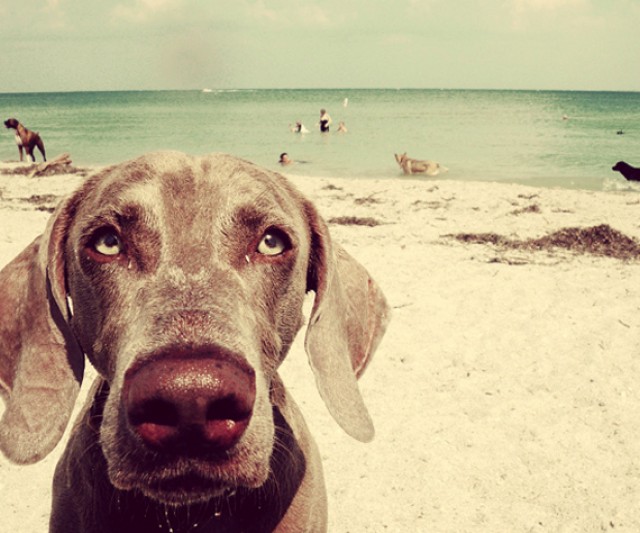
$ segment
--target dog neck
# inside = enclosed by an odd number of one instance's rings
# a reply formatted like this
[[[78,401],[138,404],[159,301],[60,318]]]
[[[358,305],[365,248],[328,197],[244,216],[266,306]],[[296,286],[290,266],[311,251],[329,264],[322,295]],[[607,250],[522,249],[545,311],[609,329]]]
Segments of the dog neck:
[[[21,123],[17,123],[15,127],[12,126],[9,128],[14,129],[16,142],[19,145],[26,146],[27,136],[28,138],[27,130]]]

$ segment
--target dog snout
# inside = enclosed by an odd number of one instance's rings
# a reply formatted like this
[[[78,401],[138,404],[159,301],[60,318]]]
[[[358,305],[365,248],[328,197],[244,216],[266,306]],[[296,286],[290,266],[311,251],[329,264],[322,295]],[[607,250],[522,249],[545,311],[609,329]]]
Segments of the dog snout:
[[[248,365],[242,364],[241,360],[215,354],[189,354],[179,353],[152,359],[126,375],[125,382],[124,407],[130,429],[145,445],[157,451],[185,456],[207,456],[226,453],[238,443],[248,426],[252,415],[256,396],[255,373]]]

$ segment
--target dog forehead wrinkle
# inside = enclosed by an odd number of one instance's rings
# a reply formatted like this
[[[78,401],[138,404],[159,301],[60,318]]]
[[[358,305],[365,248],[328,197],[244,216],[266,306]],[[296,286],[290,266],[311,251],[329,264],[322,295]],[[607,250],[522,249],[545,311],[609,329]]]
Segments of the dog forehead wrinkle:
[[[129,188],[121,194],[122,203],[127,203],[135,205],[140,205],[149,208],[151,212],[155,212],[163,208],[163,203],[161,194],[157,187],[150,182],[146,182],[142,183],[137,183]]]
[[[99,200],[90,208],[83,208],[76,218],[76,227],[86,236],[100,227],[107,225],[113,225],[125,234],[126,238],[135,238],[139,234],[141,246],[161,245],[162,225],[163,218],[162,205],[158,200],[158,195],[152,186],[140,185],[122,193],[120,197],[111,201]],[[153,244],[151,238],[152,233],[154,237]]]
[[[93,179],[89,179],[83,186],[79,195],[83,200],[80,204],[75,218],[76,222],[81,221],[80,225],[85,225],[90,221],[103,220],[107,222],[115,218],[114,224],[119,216],[129,216],[133,213],[146,213],[146,209],[141,209],[142,206],[150,207],[143,194],[139,193],[129,194],[130,184],[116,181],[107,183],[98,176]]]
[[[207,248],[216,224],[216,220],[225,212],[226,197],[219,192],[220,184],[209,176],[202,175],[190,168],[185,168],[178,174],[167,174],[162,176],[159,187],[163,203],[165,222],[165,231],[170,243],[178,247],[178,254],[184,256],[184,251],[197,252],[199,248]]]
[[[296,226],[300,221],[300,211],[292,198],[281,191],[277,188],[268,186],[261,182],[252,181],[241,189],[230,194],[226,209],[227,213],[225,227],[242,225],[256,231],[263,229],[269,225],[280,225],[286,227]]]
[[[265,182],[243,174],[237,175],[238,181],[222,180],[219,175],[200,176],[188,174],[186,180],[181,184],[176,183],[163,185],[173,190],[173,194],[168,194],[165,202],[166,218],[178,223],[165,226],[168,255],[188,271],[199,269],[201,264],[216,259],[225,260],[219,254],[230,248],[240,247],[244,250],[249,242],[230,242],[228,237],[239,234],[233,230],[243,227],[258,232],[268,224],[289,226],[295,209],[291,207],[285,199],[281,199],[269,185],[270,181]]]

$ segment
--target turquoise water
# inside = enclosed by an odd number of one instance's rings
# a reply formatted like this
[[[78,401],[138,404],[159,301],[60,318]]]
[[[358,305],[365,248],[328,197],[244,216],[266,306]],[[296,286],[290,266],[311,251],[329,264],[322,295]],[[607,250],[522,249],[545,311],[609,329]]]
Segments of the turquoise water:
[[[450,169],[443,177],[449,180],[487,180],[571,188],[602,189],[623,189],[630,186],[610,167],[620,159],[640,167],[640,93],[525,91],[437,90],[257,90],[217,91],[192,91],[107,92],[0,94],[0,118],[15,117],[42,135],[50,157],[68,151],[77,165],[114,163],[150,150],[175,149],[197,154],[215,151],[229,152],[276,170],[279,153],[287,151],[298,163],[286,168],[286,172],[311,176],[403,178],[392,154],[406,151],[411,157],[436,160]],[[11,131],[1,129],[0,160],[16,160],[17,154]],[[326,108],[334,120],[331,133],[321,134],[317,128],[320,108]],[[289,126],[300,119],[311,132],[302,135],[290,132]],[[335,132],[339,120],[347,123],[348,134]]]

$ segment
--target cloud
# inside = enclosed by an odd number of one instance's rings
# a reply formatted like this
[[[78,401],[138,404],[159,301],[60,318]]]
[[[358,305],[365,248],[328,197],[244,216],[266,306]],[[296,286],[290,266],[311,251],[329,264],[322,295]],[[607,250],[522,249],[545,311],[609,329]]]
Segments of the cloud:
[[[133,5],[129,4],[119,4],[114,7],[112,13],[115,18],[135,22],[144,22],[156,15],[170,11],[175,10],[181,6],[183,0],[134,0]],[[55,2],[59,0],[48,0]]]
[[[69,26],[69,21],[65,11],[64,0],[46,0],[46,7],[43,9],[47,23],[49,28],[55,31],[65,31]]]
[[[514,0],[515,9],[527,10],[525,9],[542,10],[553,10],[566,7],[567,6],[581,6],[586,4],[585,0]]]
[[[267,24],[272,26],[291,27],[331,27],[334,23],[342,21],[343,17],[339,16],[337,22],[335,15],[330,14],[326,7],[307,3],[300,5],[292,5],[288,2],[270,2],[271,7],[267,7],[265,0],[258,0],[246,4],[245,11],[249,17],[263,24]]]
[[[410,14],[414,14],[427,13],[431,11],[432,7],[436,4],[438,0],[408,0],[408,8]]]
[[[318,6],[301,6],[298,11],[298,16],[299,20],[304,22],[308,25],[321,26],[329,26],[332,22],[332,18],[327,13],[327,12]]]
[[[555,11],[566,8],[580,8],[585,6],[588,4],[587,0],[511,0],[512,8],[515,13],[524,14],[525,12],[538,11]]]
[[[273,22],[281,20],[276,11],[276,10],[268,8],[263,0],[258,0],[252,4],[247,7],[247,12],[249,16],[255,19],[268,21]]]
[[[511,11],[511,19],[512,27],[517,30],[523,29],[533,23],[537,22],[536,16],[541,16],[548,17],[552,15],[560,15],[567,12],[571,12],[582,11],[589,6],[589,0],[508,0],[507,2]]]

